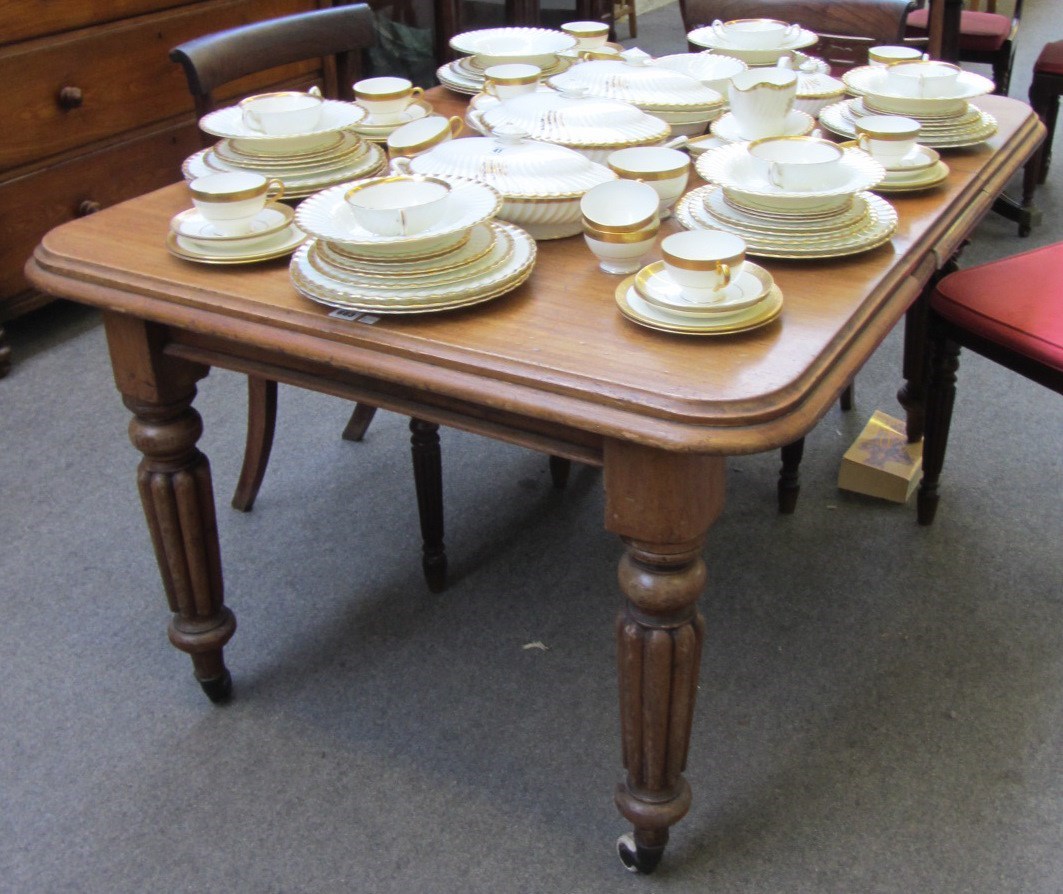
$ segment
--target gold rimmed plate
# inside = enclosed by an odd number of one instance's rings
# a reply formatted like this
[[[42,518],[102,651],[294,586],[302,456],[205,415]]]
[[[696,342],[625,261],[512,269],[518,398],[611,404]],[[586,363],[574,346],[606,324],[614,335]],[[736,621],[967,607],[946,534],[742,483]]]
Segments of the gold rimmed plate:
[[[216,245],[220,243],[240,243],[244,244],[271,236],[292,224],[294,217],[294,211],[286,205],[279,203],[269,203],[251,221],[250,230],[247,234],[236,236],[222,234],[215,229],[211,221],[207,220],[195,207],[181,212],[171,219],[171,231],[184,238],[209,245]]]
[[[253,238],[243,243],[238,242],[207,245],[181,236],[171,231],[167,234],[166,245],[171,253],[185,260],[214,265],[228,265],[247,264],[279,258],[292,253],[307,239],[306,235],[293,225],[265,239]]]
[[[497,232],[486,222],[470,228],[468,235],[455,246],[446,248],[437,255],[398,260],[393,258],[368,260],[340,250],[328,241],[318,241],[318,250],[329,262],[346,271],[381,280],[390,280],[398,275],[419,276],[430,274],[440,274],[460,268],[477,261],[493,247]]]
[[[642,268],[635,276],[634,287],[640,297],[650,304],[680,315],[698,319],[714,318],[722,314],[730,314],[756,304],[764,299],[775,282],[767,270],[749,261],[745,262],[741,271],[728,286],[717,291],[706,301],[700,289],[695,293],[685,289],[671,278],[663,261],[657,261]]]
[[[697,319],[672,312],[649,303],[641,297],[634,285],[636,276],[629,276],[620,283],[615,292],[615,299],[619,309],[624,317],[644,327],[668,333],[704,336],[718,336],[736,334],[765,326],[779,317],[783,306],[783,296],[777,285],[773,285],[759,303],[732,313]]]

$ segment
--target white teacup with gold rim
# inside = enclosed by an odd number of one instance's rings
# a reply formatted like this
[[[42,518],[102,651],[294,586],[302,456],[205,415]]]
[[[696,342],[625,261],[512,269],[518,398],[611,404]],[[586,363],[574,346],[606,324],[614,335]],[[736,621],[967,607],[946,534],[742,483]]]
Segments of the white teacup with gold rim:
[[[192,180],[189,185],[194,206],[221,236],[240,236],[250,234],[255,217],[264,209],[267,201],[280,199],[285,192],[282,181],[251,172],[234,171],[208,175]]]
[[[538,88],[542,70],[539,66],[522,63],[508,63],[491,66],[484,70],[483,92],[501,101],[527,93],[535,92]]]
[[[747,18],[722,22],[718,20],[711,25],[714,34],[721,40],[737,49],[760,50],[768,50],[778,48],[799,35],[801,31],[800,25],[767,18]]]
[[[407,236],[427,230],[443,218],[452,186],[445,180],[429,177],[399,175],[388,177],[376,178],[355,184],[343,195],[357,222],[366,230],[381,236]]]
[[[870,65],[882,68],[898,62],[909,62],[920,61],[927,58],[922,49],[916,47],[900,45],[886,45],[873,47],[868,50],[868,61]]]
[[[605,272],[617,274],[635,272],[641,265],[641,261],[653,247],[660,227],[658,212],[659,196],[651,186],[637,181],[620,179],[599,184],[588,190],[580,200],[584,234],[589,248],[598,257],[600,268]]]
[[[378,118],[400,114],[419,96],[423,93],[423,88],[414,86],[408,79],[391,76],[381,76],[360,80],[353,85],[355,101],[365,109],[372,116]]]
[[[640,181],[649,185],[657,192],[659,199],[658,213],[662,219],[669,217],[671,208],[683,192],[688,182],[691,164],[689,155],[679,150],[661,146],[624,148],[612,152],[607,159],[607,166],[622,179]]]
[[[777,135],[783,131],[787,116],[793,107],[797,89],[797,76],[794,71],[781,68],[750,68],[735,75],[731,80],[729,87],[730,108],[741,133],[747,140]]]
[[[958,78],[962,70],[955,64],[934,60],[901,62],[889,65],[886,70],[886,85],[889,90],[902,96],[916,98],[947,98],[955,95]]]
[[[872,115],[858,118],[855,125],[858,146],[871,155],[888,169],[910,154],[915,148],[918,137],[921,131],[921,123],[917,120],[901,116],[885,115]]]
[[[560,30],[577,39],[576,52],[596,49],[604,45],[607,41],[609,28],[608,24],[600,21],[576,21],[562,24]]]
[[[323,99],[319,90],[314,86],[309,92],[283,91],[254,95],[240,101],[239,106],[243,123],[250,129],[264,134],[277,136],[308,133],[314,130],[320,121],[323,108]]]
[[[846,174],[841,164],[844,152],[837,144],[817,137],[795,136],[791,137],[772,137],[753,141],[748,148],[749,154],[755,161],[758,172],[775,187],[790,192],[812,192],[837,187]]]
[[[745,262],[746,243],[742,238],[734,234],[710,230],[692,230],[669,235],[661,243],[662,258],[669,278],[694,300],[710,301],[740,275]]]
[[[433,115],[407,123],[397,128],[386,139],[389,158],[413,157],[421,154],[457,136],[462,131],[463,121],[456,115],[448,119],[437,115]]]

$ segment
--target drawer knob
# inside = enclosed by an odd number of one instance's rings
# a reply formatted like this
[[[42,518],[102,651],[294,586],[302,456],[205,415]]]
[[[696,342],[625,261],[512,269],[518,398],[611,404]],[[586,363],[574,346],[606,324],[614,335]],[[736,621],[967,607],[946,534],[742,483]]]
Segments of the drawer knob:
[[[76,217],[83,217],[98,212],[103,207],[98,201],[92,200],[82,200],[79,204],[76,210]]]
[[[65,109],[72,109],[80,107],[83,101],[83,93],[80,87],[66,86],[59,91],[58,97],[59,105]]]

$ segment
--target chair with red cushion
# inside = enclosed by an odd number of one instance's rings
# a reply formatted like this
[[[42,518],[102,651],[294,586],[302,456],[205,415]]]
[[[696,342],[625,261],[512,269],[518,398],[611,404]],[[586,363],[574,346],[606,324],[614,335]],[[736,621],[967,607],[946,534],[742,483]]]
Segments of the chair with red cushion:
[[[1059,393],[1063,393],[1063,242],[971,268],[943,277],[930,298],[931,368],[927,400],[923,455],[924,475],[918,497],[918,522],[923,525],[932,524],[939,499],[938,486],[946,448],[954,400],[960,348],[965,347]]]
[[[1022,12],[1023,0],[1014,0],[1014,11],[1012,17],[997,12],[998,0],[966,0],[967,8],[960,13],[960,32],[958,38],[958,61],[988,64],[992,66],[996,93],[1006,95],[1008,91],[1015,48],[1015,38],[1018,30]],[[907,21],[907,34],[912,37],[926,36],[928,31],[929,6],[910,12]]]

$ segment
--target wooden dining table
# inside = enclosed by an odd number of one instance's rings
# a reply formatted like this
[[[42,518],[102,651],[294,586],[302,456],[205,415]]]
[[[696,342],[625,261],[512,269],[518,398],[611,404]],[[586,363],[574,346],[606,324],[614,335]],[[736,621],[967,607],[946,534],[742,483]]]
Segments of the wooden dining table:
[[[663,853],[671,828],[688,812],[692,792],[684,779],[703,638],[698,602],[706,584],[705,534],[724,508],[726,458],[792,445],[816,424],[894,326],[908,315],[907,393],[913,420],[919,419],[921,294],[958,251],[1045,132],[1025,103],[988,95],[976,102],[999,121],[998,133],[982,145],[943,154],[952,172],[937,189],[894,197],[900,223],[890,243],[858,255],[828,260],[762,261],[781,289],[785,301],[780,318],[754,331],[717,337],[694,337],[645,329],[620,315],[614,295],[619,279],[602,272],[581,236],[539,243],[535,271],[521,287],[488,303],[450,312],[351,320],[303,297],[292,287],[286,261],[227,267],[199,265],[176,258],[164,247],[171,217],[189,205],[188,189],[180,182],[61,226],[47,234],[27,264],[29,280],[46,292],[101,309],[116,385],[131,414],[130,438],[142,455],[136,478],[170,610],[169,639],[192,658],[195,675],[209,695],[220,701],[229,695],[230,677],[222,653],[237,624],[224,601],[222,567],[209,462],[197,447],[203,424],[193,405],[197,384],[215,365],[358,401],[604,468],[604,526],[621,540],[618,579],[622,596],[616,628],[623,767],[614,802],[634,830],[621,838],[621,856],[632,870],[652,871]],[[443,115],[459,111],[465,100],[438,87],[425,94]]]

